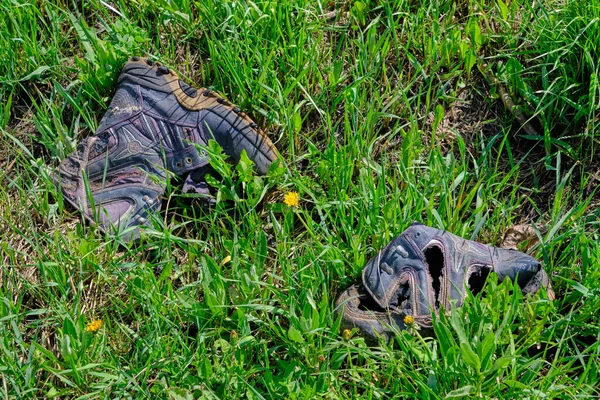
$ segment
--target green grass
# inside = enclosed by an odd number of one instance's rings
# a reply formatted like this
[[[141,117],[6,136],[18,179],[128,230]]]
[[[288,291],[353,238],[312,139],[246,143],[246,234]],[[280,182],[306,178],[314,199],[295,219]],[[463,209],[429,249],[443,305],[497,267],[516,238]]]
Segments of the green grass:
[[[543,6],[520,0],[510,2],[397,0],[386,2],[155,0],[82,1],[38,0],[0,2],[0,316],[0,397],[11,398],[363,398],[396,397],[573,398],[600,397],[600,248],[597,144],[600,2],[546,1]],[[190,83],[215,89],[240,106],[267,131],[283,156],[282,165],[263,180],[225,163],[217,153],[212,160],[223,176],[215,182],[221,201],[209,212],[172,186],[152,232],[138,246],[120,246],[87,225],[63,201],[48,175],[81,139],[93,133],[110,100],[116,79],[125,60],[134,54],[155,57],[178,71]],[[497,246],[508,228],[521,222],[534,225],[540,240],[527,251],[543,261],[558,297],[551,303],[543,293],[526,299],[508,283],[489,282],[485,298],[473,298],[435,323],[435,339],[404,332],[391,343],[369,348],[359,336],[342,337],[333,307],[337,293],[356,281],[369,258],[415,220]],[[527,135],[499,97],[505,91],[539,135]],[[295,210],[283,205],[283,193],[299,191],[302,203]],[[86,325],[97,318],[105,323],[98,333],[85,332]]]

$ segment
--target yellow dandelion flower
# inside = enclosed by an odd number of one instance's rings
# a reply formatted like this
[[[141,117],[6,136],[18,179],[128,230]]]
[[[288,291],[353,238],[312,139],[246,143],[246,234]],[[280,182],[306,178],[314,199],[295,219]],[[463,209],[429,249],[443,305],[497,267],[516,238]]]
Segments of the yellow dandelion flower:
[[[299,195],[298,193],[294,191],[289,191],[284,197],[284,203],[289,206],[292,207],[298,207],[299,205]]]
[[[404,324],[406,325],[410,325],[414,324],[415,321],[413,317],[409,315],[406,315],[403,320]]]
[[[342,333],[342,337],[347,341],[350,340],[351,336],[351,330],[347,329],[344,329]]]
[[[95,320],[88,324],[85,329],[88,332],[96,332],[101,328],[103,324],[102,320],[98,320]]]

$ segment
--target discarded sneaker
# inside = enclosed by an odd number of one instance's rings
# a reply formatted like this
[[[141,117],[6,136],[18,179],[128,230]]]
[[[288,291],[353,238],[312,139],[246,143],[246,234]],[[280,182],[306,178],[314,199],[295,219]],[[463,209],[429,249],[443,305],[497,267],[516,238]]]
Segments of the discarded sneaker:
[[[266,174],[270,165],[277,157],[273,144],[254,122],[239,109],[210,90],[204,89],[197,90],[178,79],[178,75],[167,67],[148,59],[133,57],[124,67],[119,78],[115,95],[95,134],[78,144],[76,151],[63,160],[55,180],[67,200],[104,231],[121,235],[125,241],[139,238],[139,227],[149,224],[151,215],[161,208],[161,196],[165,191],[167,171],[185,178],[185,189],[208,195],[208,187],[201,172],[208,164],[208,156],[197,150],[196,144],[207,145],[210,138],[216,140],[233,162],[237,162],[243,150],[256,165],[258,173]]]
[[[458,306],[463,304],[467,286],[475,294],[482,290],[488,274],[493,271],[497,274],[500,281],[506,278],[516,280],[524,293],[534,293],[545,285],[550,298],[554,298],[548,278],[541,265],[535,258],[515,250],[497,248],[461,238],[448,232],[417,224],[413,224],[368,262],[362,274],[363,284],[350,286],[336,301],[336,311],[342,314],[342,328],[355,328],[370,341],[376,341],[379,336],[388,340],[392,338],[395,330],[405,330],[408,324],[417,324],[425,335],[432,335],[432,311],[437,313],[440,308],[450,309],[452,300]]]

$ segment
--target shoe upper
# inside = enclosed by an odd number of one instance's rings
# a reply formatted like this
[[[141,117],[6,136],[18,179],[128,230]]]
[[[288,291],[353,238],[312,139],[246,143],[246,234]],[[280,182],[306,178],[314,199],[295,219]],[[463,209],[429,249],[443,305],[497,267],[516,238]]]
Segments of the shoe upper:
[[[336,303],[337,312],[342,314],[342,327],[356,328],[372,342],[379,336],[389,339],[395,329],[405,330],[404,316],[410,316],[426,334],[432,334],[432,313],[437,313],[441,308],[448,309],[453,305],[461,307],[468,287],[474,294],[481,290],[489,273],[495,271],[500,281],[509,278],[516,281],[524,293],[535,293],[542,287],[546,287],[550,299],[554,297],[547,276],[536,259],[516,250],[497,248],[461,238],[451,233],[419,224],[413,224],[391,242],[366,264],[362,276],[362,285],[354,285],[342,293]]]
[[[465,296],[466,287],[470,287],[469,280],[474,274],[480,275],[495,271],[501,281],[506,277],[513,279],[517,278],[522,287],[541,269],[541,265],[535,258],[515,250],[496,248],[473,241],[467,240],[451,233],[419,224],[411,226],[369,261],[363,271],[363,283],[370,294],[381,308],[401,308],[414,315],[429,314],[432,306],[439,310],[440,304],[449,309],[451,300],[456,300],[459,306]]]
[[[66,199],[104,230],[113,230],[127,239],[139,238],[139,226],[147,225],[154,211],[159,210],[168,172],[187,178],[185,186],[203,194],[208,192],[206,185],[198,181],[198,172],[208,165],[208,156],[195,145],[207,145],[210,139],[216,140],[233,162],[237,162],[243,150],[256,165],[258,173],[266,174],[270,165],[277,157],[273,144],[243,112],[210,90],[204,89],[197,90],[184,83],[171,69],[150,60],[134,57],[124,67],[119,77],[115,94],[95,134],[79,143],[76,150],[61,163],[58,180]]]

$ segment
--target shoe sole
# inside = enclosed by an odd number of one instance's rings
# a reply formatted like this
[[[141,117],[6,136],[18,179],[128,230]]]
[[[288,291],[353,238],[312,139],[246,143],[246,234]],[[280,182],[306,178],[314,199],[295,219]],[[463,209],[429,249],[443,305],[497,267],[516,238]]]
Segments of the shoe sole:
[[[241,149],[245,149],[249,158],[255,159],[257,155],[254,151],[258,151],[262,159],[260,163],[256,162],[259,174],[266,174],[270,164],[278,158],[275,146],[262,130],[258,128],[257,124],[238,108],[211,90],[204,88],[196,89],[186,84],[181,80],[176,72],[157,62],[144,58],[133,57],[125,65],[119,78],[119,83],[126,78],[143,87],[169,94],[173,94],[181,106],[190,111],[204,111],[211,112],[222,118],[226,118],[228,123],[243,136],[239,139],[229,138],[229,142],[218,142],[225,149],[229,147],[236,150],[231,155],[237,163],[241,154]],[[189,95],[186,91],[195,91],[195,96]],[[268,165],[265,168],[259,164]],[[233,145],[234,140],[238,141]]]
[[[377,310],[363,309],[365,304],[371,303],[376,304],[367,292],[362,284],[351,286],[342,293],[336,301],[336,314],[342,314],[341,329],[358,329],[360,335],[364,337],[370,343],[376,343],[381,336],[388,341],[394,336],[394,332],[408,329],[403,320],[407,315],[403,313],[391,310]],[[419,327],[422,336],[428,336],[432,334],[432,320],[430,315],[416,315],[411,316]]]

